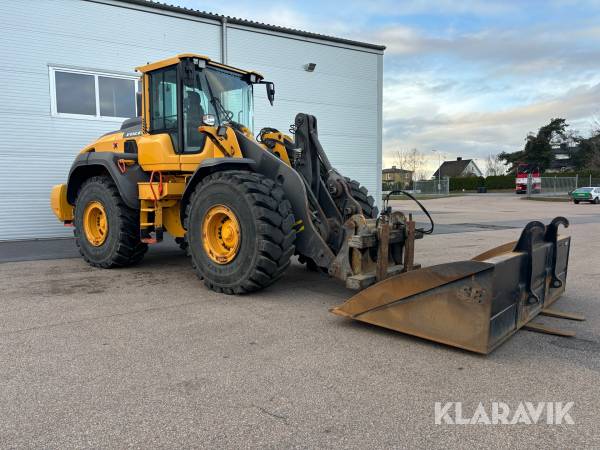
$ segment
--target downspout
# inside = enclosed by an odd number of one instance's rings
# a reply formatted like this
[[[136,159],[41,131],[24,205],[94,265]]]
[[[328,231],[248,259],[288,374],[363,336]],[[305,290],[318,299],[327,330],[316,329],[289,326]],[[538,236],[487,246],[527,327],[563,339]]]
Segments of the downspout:
[[[221,63],[223,64],[227,64],[227,18],[222,16],[221,21],[221,26],[222,24],[221,31]]]
[[[383,52],[377,56],[377,92],[376,96],[377,100],[377,144],[376,167],[376,172],[377,170],[375,192],[376,204],[380,211],[382,210],[382,151],[383,113],[382,109],[383,97]]]

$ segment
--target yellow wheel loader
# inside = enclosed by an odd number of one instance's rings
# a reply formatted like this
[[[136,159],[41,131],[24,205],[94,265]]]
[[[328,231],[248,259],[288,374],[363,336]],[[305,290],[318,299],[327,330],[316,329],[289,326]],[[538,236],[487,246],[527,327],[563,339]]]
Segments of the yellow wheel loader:
[[[84,259],[93,266],[103,268],[124,267],[141,261],[149,245],[161,241],[166,231],[187,251],[197,274],[211,290],[227,294],[244,294],[267,287],[283,275],[294,253],[310,267],[326,272],[360,293],[332,311],[336,314],[486,354],[554,302],[565,289],[570,238],[558,236],[557,227],[569,224],[560,217],[547,226],[534,221],[525,229],[519,241],[494,250],[472,260],[421,269],[414,261],[414,242],[432,230],[417,229],[412,218],[386,206],[380,215],[366,189],[338,172],[331,164],[319,141],[316,117],[298,113],[290,130],[294,138],[268,127],[253,136],[253,87],[263,84],[272,105],[276,89],[258,73],[227,66],[195,54],[182,54],[135,69],[141,73],[142,91],[138,98],[139,117],[126,120],[119,130],[108,133],[83,149],[74,161],[66,183],[52,188],[51,207],[59,220],[74,227],[75,240]]]

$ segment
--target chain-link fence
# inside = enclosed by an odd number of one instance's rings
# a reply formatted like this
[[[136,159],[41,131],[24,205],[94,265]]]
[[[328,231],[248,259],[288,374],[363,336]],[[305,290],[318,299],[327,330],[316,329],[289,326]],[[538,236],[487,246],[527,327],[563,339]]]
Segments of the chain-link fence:
[[[588,175],[580,176],[571,177],[559,176],[529,177],[528,181],[527,190],[527,196],[548,196],[567,197],[571,192],[579,187],[596,187],[600,186],[600,178],[594,178]],[[407,190],[419,195],[431,195],[442,196],[449,195],[450,183],[450,178],[444,178],[440,180],[436,179],[426,180],[414,180],[411,187],[401,183],[384,182],[382,190],[384,194],[394,190]],[[453,190],[459,190],[454,183]],[[465,188],[469,191],[474,191],[474,188]],[[477,183],[482,184],[478,180]],[[461,191],[465,191],[464,187]],[[465,180],[461,178],[458,180]]]
[[[449,195],[449,178],[445,178],[440,180],[415,180],[408,186],[403,183],[394,183],[384,182],[382,185],[382,192],[384,196],[391,191],[401,190],[405,190],[414,194],[423,195],[443,195],[441,196]]]
[[[590,175],[588,176],[579,176],[578,179],[578,186],[576,187],[600,187],[600,178],[595,178]]]
[[[385,193],[392,191],[405,190],[409,190],[411,189],[410,184],[403,183],[399,182],[388,182],[384,181],[382,184],[382,191]]]
[[[449,195],[449,178],[444,178],[440,180],[436,179],[432,180],[419,180],[414,182],[414,191],[416,194],[427,195]]]
[[[548,177],[534,178],[528,178],[527,195],[530,196],[534,195],[549,196],[558,196],[556,197],[568,196],[571,192],[579,187],[592,186],[600,186],[600,179],[586,176],[564,177],[558,177],[546,176]]]
[[[557,196],[567,195],[571,192],[577,188],[577,177],[541,177],[541,188],[538,193],[542,195]],[[531,192],[536,193],[536,191],[534,190]]]

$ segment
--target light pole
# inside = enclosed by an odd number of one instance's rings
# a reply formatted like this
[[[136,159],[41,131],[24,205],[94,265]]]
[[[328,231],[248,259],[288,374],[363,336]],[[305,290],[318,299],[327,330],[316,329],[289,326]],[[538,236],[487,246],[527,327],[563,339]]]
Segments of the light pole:
[[[438,182],[437,186],[438,194],[441,190],[441,153],[435,149],[432,149],[432,152],[437,153],[438,157]]]

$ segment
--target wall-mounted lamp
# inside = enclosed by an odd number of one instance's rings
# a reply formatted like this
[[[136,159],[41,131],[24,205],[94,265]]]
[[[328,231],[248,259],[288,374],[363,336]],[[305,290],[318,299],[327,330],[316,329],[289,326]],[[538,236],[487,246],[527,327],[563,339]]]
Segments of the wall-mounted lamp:
[[[309,63],[305,65],[304,64],[304,69],[308,72],[314,72],[314,71],[316,67],[316,63]]]

